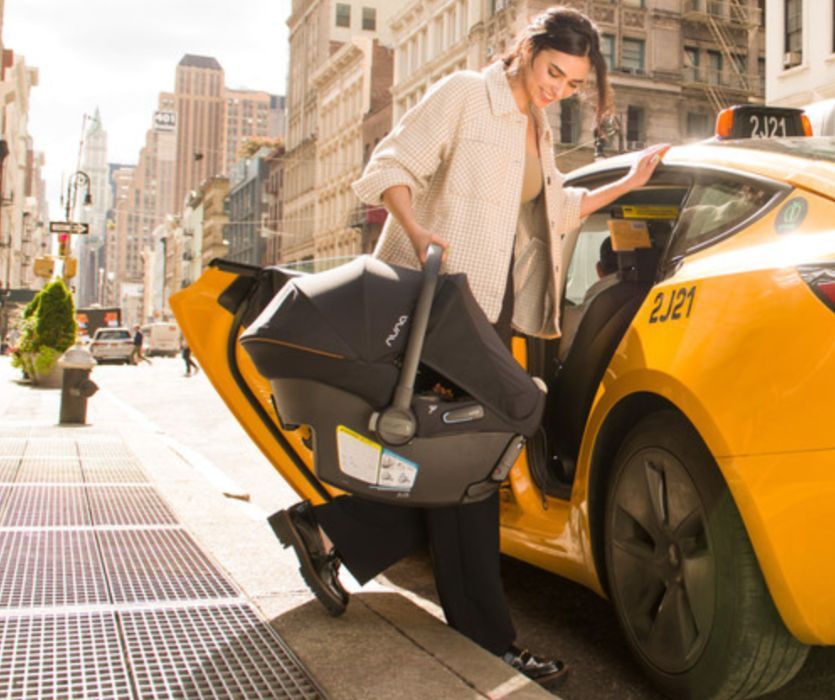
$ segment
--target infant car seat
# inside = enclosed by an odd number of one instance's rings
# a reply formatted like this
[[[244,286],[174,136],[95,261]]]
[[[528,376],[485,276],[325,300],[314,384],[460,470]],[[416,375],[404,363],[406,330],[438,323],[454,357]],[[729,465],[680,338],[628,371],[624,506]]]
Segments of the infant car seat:
[[[239,340],[261,374],[271,381],[276,409],[284,429],[303,424],[311,427],[314,468],[320,480],[371,500],[426,506],[478,501],[492,494],[506,477],[526,441],[539,427],[544,407],[544,393],[513,358],[474,299],[463,274],[439,275],[441,249],[431,246],[423,272],[392,265],[365,255],[334,270],[290,278]]]

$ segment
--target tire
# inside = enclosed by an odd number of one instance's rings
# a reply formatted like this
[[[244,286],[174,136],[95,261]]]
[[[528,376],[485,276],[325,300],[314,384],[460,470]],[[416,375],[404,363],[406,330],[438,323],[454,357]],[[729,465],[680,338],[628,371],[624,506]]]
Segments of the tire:
[[[630,432],[618,451],[607,496],[605,520],[605,555],[610,596],[629,647],[655,685],[674,699],[713,700],[754,697],[778,689],[798,673],[810,648],[794,638],[785,627],[770,596],[738,510],[710,452],[690,424],[675,411],[662,411],[646,417]]]

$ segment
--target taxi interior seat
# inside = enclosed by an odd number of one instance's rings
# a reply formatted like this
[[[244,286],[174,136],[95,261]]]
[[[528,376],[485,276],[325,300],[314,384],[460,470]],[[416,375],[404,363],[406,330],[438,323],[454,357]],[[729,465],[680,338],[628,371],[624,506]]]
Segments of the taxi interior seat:
[[[571,310],[580,313],[580,318],[572,337],[560,339],[557,351],[559,361],[555,374],[550,383],[544,423],[550,442],[550,453],[558,481],[570,484],[573,479],[576,460],[586,419],[598,386],[615,350],[654,282],[660,251],[654,248],[618,253],[618,281]]]

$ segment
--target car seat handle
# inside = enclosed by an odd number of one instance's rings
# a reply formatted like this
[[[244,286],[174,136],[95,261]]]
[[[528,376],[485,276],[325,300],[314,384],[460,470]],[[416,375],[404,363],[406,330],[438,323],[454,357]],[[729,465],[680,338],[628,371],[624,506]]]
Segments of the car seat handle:
[[[402,410],[409,410],[411,405],[416,377],[430,315],[432,303],[439,275],[443,251],[440,246],[432,244],[428,248],[425,262],[423,268],[423,280],[415,308],[402,365],[392,403],[392,407]]]

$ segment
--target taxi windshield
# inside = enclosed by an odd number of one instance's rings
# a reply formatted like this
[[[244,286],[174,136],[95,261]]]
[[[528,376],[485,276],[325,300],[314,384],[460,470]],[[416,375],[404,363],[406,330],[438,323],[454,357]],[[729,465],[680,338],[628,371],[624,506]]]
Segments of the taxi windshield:
[[[750,139],[729,141],[722,143],[725,145],[795,156],[813,160],[835,162],[835,137],[789,137],[787,138],[765,139]]]

